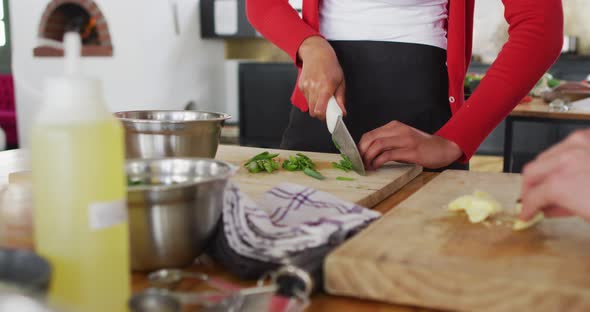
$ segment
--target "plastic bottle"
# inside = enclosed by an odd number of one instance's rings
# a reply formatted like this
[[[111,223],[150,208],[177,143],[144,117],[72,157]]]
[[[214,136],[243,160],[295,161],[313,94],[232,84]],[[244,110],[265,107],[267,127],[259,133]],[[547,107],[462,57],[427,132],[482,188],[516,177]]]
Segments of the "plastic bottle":
[[[78,71],[81,45],[78,33],[69,33],[64,36],[65,56],[65,76],[50,79],[46,82],[42,106],[32,130],[31,146],[34,199],[34,238],[37,252],[48,259],[52,266],[52,278],[49,294],[49,302],[70,311],[109,312],[127,311],[127,301],[130,296],[128,230],[126,202],[126,181],[124,173],[124,142],[122,126],[109,112],[104,102],[100,82],[82,75]]]

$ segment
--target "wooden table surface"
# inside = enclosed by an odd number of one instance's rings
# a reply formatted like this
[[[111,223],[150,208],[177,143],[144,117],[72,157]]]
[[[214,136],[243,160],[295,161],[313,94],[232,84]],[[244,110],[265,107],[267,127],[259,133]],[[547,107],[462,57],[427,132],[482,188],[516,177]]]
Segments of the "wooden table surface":
[[[563,112],[555,111],[550,111],[549,105],[539,98],[534,98],[531,102],[527,103],[523,103],[516,106],[514,110],[510,114],[510,116],[521,117],[544,118],[556,119],[579,120],[586,120],[590,121],[590,112],[588,111],[578,110],[574,108],[568,111]]]
[[[356,299],[332,296],[325,294],[318,294],[312,297],[311,303],[306,311],[314,312],[325,311],[354,311],[405,312],[428,311],[423,309],[411,307],[393,305]],[[407,198],[431,180],[438,174],[425,172],[421,174],[396,193],[392,195],[376,206],[374,209],[383,213],[388,211]],[[0,185],[7,183],[8,176],[11,172],[27,170],[29,166],[27,153],[21,150],[13,150],[0,152]],[[218,264],[205,260],[187,269],[189,271],[202,272],[213,276],[220,277],[244,286],[253,286],[254,282],[249,282],[241,281],[223,270]],[[145,273],[132,273],[132,286],[133,292],[137,292],[149,287]],[[176,290],[183,291],[196,291],[206,289],[206,286],[201,283],[189,280],[185,280]]]
[[[349,298],[332,296],[325,294],[316,294],[311,299],[311,303],[306,311],[310,312],[331,311],[336,311],[345,312],[349,311],[362,312],[366,311],[391,312],[405,312],[432,311],[419,308],[403,306],[398,306],[389,304]],[[396,206],[438,175],[437,173],[424,172],[422,173],[396,193],[392,195],[376,206],[374,209],[383,213],[388,211]],[[240,280],[226,272],[218,265],[209,261],[203,261],[202,263],[196,264],[186,270],[188,271],[199,272],[226,279],[232,282],[245,286],[253,286],[254,282],[245,282]],[[145,274],[135,273],[132,276],[133,291],[139,291],[149,286]],[[181,291],[195,291],[207,289],[202,283],[189,280],[185,280],[176,290]]]

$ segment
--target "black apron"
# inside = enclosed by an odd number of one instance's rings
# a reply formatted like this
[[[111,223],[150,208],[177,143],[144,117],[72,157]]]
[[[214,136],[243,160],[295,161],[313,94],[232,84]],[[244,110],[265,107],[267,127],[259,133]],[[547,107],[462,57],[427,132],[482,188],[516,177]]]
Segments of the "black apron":
[[[344,73],[346,85],[346,109],[348,113],[344,120],[354,140],[358,143],[363,134],[396,120],[420,130],[432,134],[442,127],[451,116],[448,98],[448,77],[446,65],[446,50],[432,46],[419,44],[373,41],[330,41]],[[291,110],[289,123],[283,135],[281,146],[284,149],[334,153],[338,152],[333,143],[325,123],[294,107]],[[455,163],[443,169],[468,169],[468,165]]]

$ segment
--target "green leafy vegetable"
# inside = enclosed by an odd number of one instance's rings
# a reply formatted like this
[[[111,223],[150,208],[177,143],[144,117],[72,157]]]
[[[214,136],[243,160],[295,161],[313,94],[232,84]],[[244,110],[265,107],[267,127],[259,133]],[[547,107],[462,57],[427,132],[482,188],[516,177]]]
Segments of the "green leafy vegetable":
[[[332,166],[337,169],[344,170],[342,171],[348,172],[352,170],[353,168],[352,163],[348,156],[344,155],[346,154],[341,154],[341,158],[340,162],[332,162]]]
[[[333,143],[336,148],[340,151],[340,147],[338,143],[333,139],[335,138],[332,138]]]
[[[342,159],[338,162],[332,162],[332,166],[337,169],[344,170],[342,171],[348,172],[352,170],[353,168],[352,163],[348,156],[344,155],[346,154],[341,153],[341,157]],[[333,138],[333,142],[335,146],[340,151],[340,147],[334,139]]]
[[[547,84],[549,88],[554,88],[561,84],[561,81],[557,79],[553,78],[552,78],[547,81]]]
[[[278,154],[271,154],[267,151],[264,152],[259,154],[251,158],[246,164],[247,164],[253,161],[263,160],[267,159],[270,160],[280,155]]]
[[[279,169],[279,163],[274,159],[280,154],[271,154],[267,151],[255,156],[248,160],[243,166],[251,173],[258,173],[264,171],[271,173],[274,171]]]
[[[301,153],[297,153],[295,156],[291,156],[283,162],[282,166],[285,170],[290,171],[303,171],[307,175],[316,179],[322,180],[326,178],[320,173],[316,170],[316,166],[314,162],[307,156]]]
[[[283,162],[283,168],[289,171],[301,171],[307,168],[316,170],[315,169],[315,165],[311,159],[305,155],[297,152],[296,156],[291,156]]]
[[[248,169],[249,172],[253,173],[257,173],[263,170],[260,168],[257,162],[252,162],[244,166]]]
[[[348,177],[339,176],[335,178],[337,179],[335,180],[346,181],[353,181],[356,179]]]
[[[287,159],[284,161],[282,166],[285,170],[290,171],[294,171],[301,170],[299,160],[294,156],[289,156],[289,159]]]
[[[312,160],[307,156],[301,153],[297,153],[295,156],[291,156],[282,163],[282,168],[288,171],[302,171],[307,175],[320,180],[326,179],[325,177],[315,169],[316,167]],[[274,159],[280,154],[271,154],[268,152],[263,152],[253,157],[246,162],[243,166],[251,173],[257,173],[265,171],[265,172],[272,173],[280,168],[279,162]]]
[[[322,174],[315,170],[310,168],[304,168],[303,171],[305,174],[313,178],[320,180],[324,180],[325,178]]]
[[[135,179],[132,179],[128,178],[127,182],[128,186],[135,186],[146,185],[148,184],[143,182],[143,181]]]

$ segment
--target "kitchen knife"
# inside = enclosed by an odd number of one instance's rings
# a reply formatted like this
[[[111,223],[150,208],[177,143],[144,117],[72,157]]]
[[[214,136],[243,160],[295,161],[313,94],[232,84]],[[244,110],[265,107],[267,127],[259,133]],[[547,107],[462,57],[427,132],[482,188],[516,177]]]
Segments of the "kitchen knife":
[[[332,139],[341,153],[345,155],[351,160],[353,169],[356,172],[361,175],[366,175],[363,162],[355,142],[351,136],[342,119],[343,112],[338,105],[335,98],[332,96],[328,102],[326,113],[326,121],[328,129],[332,135]]]

